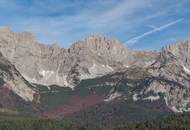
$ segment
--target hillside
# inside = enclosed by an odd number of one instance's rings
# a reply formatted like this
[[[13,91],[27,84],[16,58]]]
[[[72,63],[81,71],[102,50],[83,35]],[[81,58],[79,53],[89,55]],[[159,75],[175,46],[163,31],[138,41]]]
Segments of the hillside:
[[[17,115],[27,114],[45,118],[63,119],[67,119],[73,122],[82,124],[87,122],[93,125],[102,127],[106,129],[121,125],[127,123],[134,123],[151,118],[162,117],[175,113],[181,113],[190,111],[190,85],[189,51],[190,41],[180,41],[177,43],[163,47],[160,52],[142,51],[129,49],[125,47],[117,40],[113,38],[109,38],[99,35],[93,35],[75,43],[68,49],[61,48],[56,45],[46,45],[38,42],[32,34],[28,32],[18,33],[12,32],[8,27],[0,30],[0,83],[0,109],[2,113],[16,114]]]

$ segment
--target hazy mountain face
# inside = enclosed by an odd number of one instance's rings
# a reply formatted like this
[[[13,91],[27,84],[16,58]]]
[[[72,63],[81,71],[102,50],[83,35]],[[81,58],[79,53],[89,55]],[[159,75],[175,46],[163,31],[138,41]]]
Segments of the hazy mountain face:
[[[0,85],[3,92],[6,87],[23,100],[23,102],[38,104],[44,115],[53,117],[62,116],[73,113],[85,108],[93,106],[97,104],[105,104],[115,102],[116,104],[121,101],[126,101],[126,104],[137,103],[140,111],[142,106],[139,105],[139,102],[144,104],[148,102],[149,106],[154,105],[154,102],[161,103],[163,107],[159,108],[159,112],[166,112],[170,111],[177,112],[190,111],[190,66],[190,54],[189,50],[190,46],[190,41],[184,41],[168,46],[162,48],[160,52],[150,52],[131,50],[126,48],[115,39],[109,39],[103,36],[97,35],[91,36],[81,41],[74,43],[70,48],[66,49],[58,47],[56,44],[50,45],[45,45],[37,42],[31,33],[27,32],[16,34],[18,33],[11,32],[9,28],[0,29],[0,52],[2,53],[1,57],[0,66],[1,81]],[[1,103],[7,98],[2,98],[0,100],[0,104],[3,108],[6,104]]]

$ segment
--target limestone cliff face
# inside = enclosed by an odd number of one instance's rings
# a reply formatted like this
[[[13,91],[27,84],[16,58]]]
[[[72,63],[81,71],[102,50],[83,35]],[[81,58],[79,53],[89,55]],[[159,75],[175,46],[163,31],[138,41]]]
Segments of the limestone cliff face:
[[[170,58],[170,61],[173,57],[173,59],[175,58],[177,62],[189,69],[190,69],[189,67],[190,67],[190,41],[188,40],[184,41],[178,42],[176,44],[170,45],[167,46],[162,48],[161,52],[162,58],[166,59],[164,60],[169,60]]]
[[[45,45],[37,42],[33,36],[31,32],[15,33],[8,28],[0,29],[0,50],[5,57],[13,63],[16,67],[27,80],[34,83],[46,85],[50,85],[55,84],[60,86],[73,87],[76,85],[74,80],[79,80],[101,76],[116,71],[121,68],[127,67],[131,65],[146,65],[152,62],[157,55],[156,53],[150,52],[142,52],[130,50],[126,48],[115,39],[107,39],[106,37],[99,35],[94,35],[87,38],[81,41],[75,43],[68,49],[60,48],[55,44],[49,45]]]
[[[33,101],[35,93],[37,93],[33,88],[32,90],[32,85],[25,80],[16,69],[7,59],[3,57],[1,53],[0,54],[0,80],[1,82],[0,86],[2,90],[2,86],[3,87],[13,92],[17,95],[21,97],[24,101],[29,102]]]
[[[133,101],[142,100],[140,101],[148,100],[152,101],[159,100],[165,101],[165,104],[174,111],[177,112],[190,111],[190,41],[184,41],[171,45],[162,48],[160,52],[151,52],[132,50],[126,48],[115,39],[114,38],[110,39],[100,35],[94,35],[75,43],[68,49],[61,48],[55,44],[47,45],[39,43],[30,32],[16,33],[12,32],[9,28],[0,28],[0,51],[3,55],[0,55],[0,65],[7,65],[13,66],[5,71],[0,66],[0,79],[4,79],[0,84],[4,84],[26,101],[33,101],[33,97],[36,92],[35,90],[27,85],[25,79],[30,82],[33,83],[45,85],[57,85],[63,87],[69,87],[74,88],[84,79],[94,78],[95,82],[98,78],[102,79],[100,84],[104,83],[107,85],[114,86],[108,97],[105,101],[110,101],[115,98],[124,96],[126,100],[132,99]],[[122,82],[124,89],[117,88],[119,79]],[[102,82],[105,78],[109,81]]]
[[[164,47],[161,50],[158,57],[156,57],[155,62],[145,67],[140,67],[140,69],[137,67],[130,67],[126,69],[128,70],[121,72],[119,76],[118,73],[112,74],[114,75],[109,76],[110,81],[117,82],[119,78],[122,83],[126,87],[124,87],[127,91],[125,92],[117,91],[112,93],[111,96],[116,93],[123,93],[123,95],[131,98],[135,101],[139,100],[140,101],[147,100],[151,101],[160,100],[165,101],[166,106],[170,108],[173,112],[179,112],[190,111],[190,70],[189,59],[190,55],[189,51],[190,41],[183,41],[175,44]],[[109,84],[114,84],[113,82]],[[111,78],[114,77],[114,79]]]

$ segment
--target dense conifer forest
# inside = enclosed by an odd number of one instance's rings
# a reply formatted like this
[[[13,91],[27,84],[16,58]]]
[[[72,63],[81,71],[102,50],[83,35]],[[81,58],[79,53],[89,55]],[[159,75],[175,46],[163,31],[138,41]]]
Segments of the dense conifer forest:
[[[39,118],[31,117],[26,117],[8,116],[0,116],[0,130],[103,130],[97,126],[98,127],[87,125],[75,124],[71,122],[67,121],[59,120],[55,120]],[[164,118],[161,118],[150,120],[145,121],[141,123],[133,124],[129,124],[129,125],[118,128],[114,128],[111,130],[190,130],[190,114],[189,114],[185,113],[187,114],[176,115],[172,115],[168,117]],[[109,130],[112,128],[108,128]]]
[[[119,128],[115,128],[114,130],[190,130],[190,114],[185,113],[187,114],[177,115],[172,115],[166,118],[160,118],[152,120],[148,120],[144,122],[136,124],[131,124],[127,126]]]

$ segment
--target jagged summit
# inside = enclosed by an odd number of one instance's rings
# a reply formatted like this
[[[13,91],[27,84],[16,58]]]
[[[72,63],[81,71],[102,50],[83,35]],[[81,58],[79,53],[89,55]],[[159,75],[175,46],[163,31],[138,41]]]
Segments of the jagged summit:
[[[175,56],[175,58],[178,62],[179,63],[187,67],[188,68],[190,68],[189,65],[190,67],[190,40],[183,40],[185,41],[180,41],[175,44],[170,45],[166,46],[161,49],[161,55],[167,59],[171,59],[172,57],[174,58]]]
[[[102,35],[92,35],[83,40],[77,42],[73,44],[69,49],[60,48],[57,44],[49,45],[42,44],[36,41],[34,36],[29,32],[18,33],[20,34],[14,33],[8,37],[3,35],[4,33],[0,34],[0,41],[1,45],[0,50],[5,57],[12,62],[25,78],[32,82],[47,85],[56,84],[60,86],[75,86],[72,81],[75,79],[79,80],[101,76],[118,70],[124,68],[136,65],[137,66],[148,66],[152,64],[157,58],[159,53],[155,52],[151,52],[131,50],[123,46],[119,41],[114,38],[107,38]],[[183,62],[187,59],[189,54],[186,50],[184,51],[180,51],[182,47],[176,46],[180,49],[172,49],[176,55],[182,56]],[[162,55],[168,54],[164,53],[167,51],[161,51]],[[189,43],[187,43],[181,43],[185,45]],[[7,30],[6,28],[2,30]],[[168,48],[173,48],[172,46]]]
[[[0,31],[1,33],[12,32],[12,30],[8,27],[0,27]]]
[[[161,48],[163,49],[160,50],[167,50],[175,53],[175,51],[176,53],[178,49],[182,50],[180,49],[186,49],[187,51],[190,46],[190,40],[182,40],[184,41],[179,41],[173,44],[167,45]]]
[[[32,32],[26,32],[16,33],[12,31],[9,27],[0,27],[0,38],[1,36],[4,40],[9,41],[6,43],[10,44],[14,44],[14,45],[18,44],[22,44],[23,45],[36,47],[41,46],[42,48],[46,48],[51,47],[49,48],[56,47],[54,48],[65,49],[60,47],[58,47],[60,46],[54,43],[52,44],[46,44],[46,45],[41,43],[37,41],[35,36],[34,36]],[[92,49],[97,49],[97,50],[102,48],[103,49],[110,49],[114,47],[119,48],[125,48],[119,41],[114,38],[107,38],[104,36],[100,34],[95,34],[97,35],[92,35],[88,37],[87,38],[77,42],[70,46],[70,48],[68,48],[68,50],[73,49],[85,48]]]
[[[155,53],[151,53],[150,52],[151,56],[147,56],[149,52],[140,51],[136,51],[130,50],[126,48],[117,40],[113,38],[107,38],[101,35],[93,35],[83,40],[77,42],[67,49],[61,48],[56,45],[48,45],[42,44],[36,41],[34,36],[30,32],[16,33],[11,32],[11,36],[4,36],[2,32],[0,40],[1,45],[0,50],[6,58],[12,62],[25,78],[32,82],[41,84],[46,85],[56,84],[60,86],[75,86],[72,83],[74,79],[80,80],[104,75],[117,70],[120,68],[127,67],[133,64],[140,65],[145,65],[144,62],[151,62],[157,54]],[[79,75],[74,75],[77,73]]]
[[[110,91],[106,91],[103,95],[102,100],[108,102],[116,99],[120,96],[120,99],[144,102],[144,100],[152,101],[160,101],[165,103],[164,105],[176,112],[190,111],[190,96],[189,94],[190,90],[189,86],[190,82],[190,53],[189,48],[190,40],[182,41],[162,48],[161,52],[155,52],[132,50],[125,47],[117,40],[113,38],[107,38],[101,35],[93,35],[75,43],[68,49],[61,48],[55,44],[48,45],[42,44],[36,41],[34,36],[30,32],[18,33],[14,33],[8,28],[0,29],[0,53],[7,63],[3,63],[3,60],[0,60],[1,64],[7,64],[13,66],[14,69],[12,69],[15,79],[8,80],[11,85],[11,90],[25,100],[30,102],[37,99],[35,97],[37,93],[33,87],[31,88],[27,85],[34,85],[42,85],[54,88],[56,87],[50,85],[56,85],[62,87],[69,87],[73,89],[73,93],[82,89],[88,89],[86,88],[79,88],[81,81],[86,81],[85,87],[89,87],[87,81],[91,80],[95,87],[102,89],[104,85],[109,87]],[[6,75],[2,78],[5,79],[10,75]],[[16,87],[17,80],[20,85]],[[118,84],[118,80],[122,82],[122,84]],[[92,94],[91,91],[87,94]]]
[[[19,34],[20,38],[22,38],[28,40],[34,40],[35,38],[32,32],[23,32]]]
[[[73,44],[70,48],[73,49],[78,49],[85,48],[98,50],[103,49],[109,50],[110,48],[110,50],[114,48],[114,47],[120,49],[125,48],[119,41],[114,38],[110,38],[110,39],[105,37],[105,36],[98,34],[96,35],[92,35],[83,40],[77,42]]]

